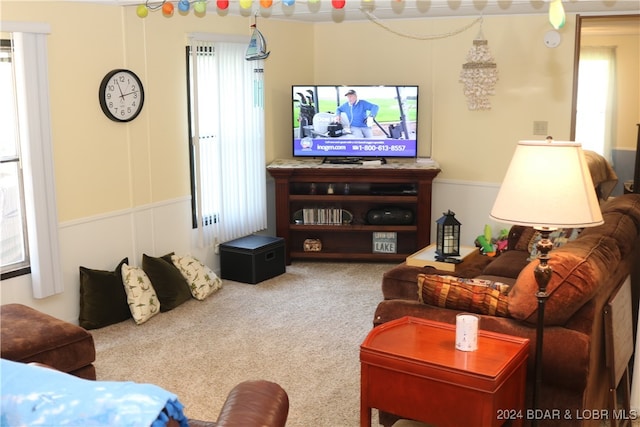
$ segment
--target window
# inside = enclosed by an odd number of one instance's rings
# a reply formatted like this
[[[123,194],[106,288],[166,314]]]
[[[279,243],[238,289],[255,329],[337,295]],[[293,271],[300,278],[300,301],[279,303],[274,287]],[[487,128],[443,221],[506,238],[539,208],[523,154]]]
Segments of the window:
[[[611,149],[613,130],[612,110],[615,93],[615,48],[609,47],[582,47],[579,61],[575,140],[582,143],[584,149],[595,151],[611,161]]]
[[[0,263],[2,280],[19,275],[29,273],[29,261],[22,170],[22,165],[20,154],[15,84],[13,62],[13,51],[11,39],[0,39],[0,92],[7,95],[0,97],[0,126],[3,130],[0,134],[0,212],[1,216],[0,235]]]
[[[42,298],[63,292],[62,268],[59,251],[57,211],[50,116],[47,49],[46,38],[50,31],[49,24],[2,21],[3,37],[11,40],[12,89],[8,93],[14,93],[9,102],[14,102],[13,107],[2,106],[15,112],[13,119],[3,114],[1,127],[5,138],[10,126],[16,136],[2,142],[3,173],[12,174],[3,186],[2,215],[17,219],[18,212],[14,208],[21,207],[20,220],[16,219],[13,226],[8,227],[15,236],[3,233],[1,237],[4,252],[4,237],[19,241],[25,234],[29,244],[21,242],[22,248],[13,252],[25,251],[23,255],[31,270],[12,270],[29,272],[34,298]],[[2,278],[8,277],[3,268]],[[20,170],[22,175],[21,184],[19,174]],[[6,94],[4,85],[2,94]],[[11,200],[19,198],[20,202]],[[6,47],[4,53],[6,60]]]
[[[204,247],[217,244],[262,230],[266,228],[266,186],[264,129],[263,61],[245,61],[246,42],[240,43],[213,40],[205,35],[192,38],[187,50],[189,121],[189,141],[191,164],[193,221],[198,233],[199,244]]]

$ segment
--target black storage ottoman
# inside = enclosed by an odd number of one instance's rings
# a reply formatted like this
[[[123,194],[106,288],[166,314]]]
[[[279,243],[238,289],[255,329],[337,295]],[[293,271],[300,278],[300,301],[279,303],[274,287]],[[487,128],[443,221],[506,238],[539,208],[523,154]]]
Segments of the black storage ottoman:
[[[285,243],[283,238],[260,235],[252,235],[224,243],[220,245],[221,278],[251,284],[255,284],[284,273],[286,269],[285,262]]]

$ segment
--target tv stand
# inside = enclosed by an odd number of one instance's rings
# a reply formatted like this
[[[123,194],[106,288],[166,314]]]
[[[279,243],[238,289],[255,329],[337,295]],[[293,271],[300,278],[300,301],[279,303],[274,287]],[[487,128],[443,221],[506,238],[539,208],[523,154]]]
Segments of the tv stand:
[[[275,182],[276,235],[285,239],[286,263],[290,265],[292,259],[319,260],[401,262],[408,256],[430,244],[432,182],[441,169],[415,162],[394,160],[374,168],[355,164],[325,164],[319,159],[284,159],[275,161],[266,167]],[[413,212],[411,222],[397,221],[370,223],[368,214],[373,210],[385,209],[392,207]],[[395,241],[392,251],[382,250],[373,241],[381,237],[381,233]],[[312,240],[321,243],[321,250],[309,249],[308,244]]]
[[[378,158],[378,157],[367,158],[353,157],[324,157],[322,161],[323,164],[363,164],[363,162],[377,160],[381,162],[381,164],[386,164],[387,160],[383,157]]]

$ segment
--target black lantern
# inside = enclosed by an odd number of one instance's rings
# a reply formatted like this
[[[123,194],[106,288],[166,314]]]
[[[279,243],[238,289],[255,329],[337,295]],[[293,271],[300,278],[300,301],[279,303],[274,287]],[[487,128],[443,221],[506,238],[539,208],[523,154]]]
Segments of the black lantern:
[[[454,217],[455,213],[450,210],[441,217],[441,218],[436,221],[437,226],[436,247],[436,254],[441,257],[456,256],[460,256],[460,227],[461,223]]]

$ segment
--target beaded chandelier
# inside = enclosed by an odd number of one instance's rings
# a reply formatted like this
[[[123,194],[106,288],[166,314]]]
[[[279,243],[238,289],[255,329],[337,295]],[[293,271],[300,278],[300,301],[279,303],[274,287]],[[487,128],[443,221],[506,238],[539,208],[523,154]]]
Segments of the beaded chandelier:
[[[468,110],[488,110],[492,108],[488,97],[495,94],[495,85],[498,79],[498,73],[496,64],[493,57],[488,48],[488,41],[484,37],[481,30],[478,37],[473,40],[473,46],[468,53],[466,58],[467,62],[463,66],[460,75],[460,82],[463,83],[463,91],[467,99]]]

